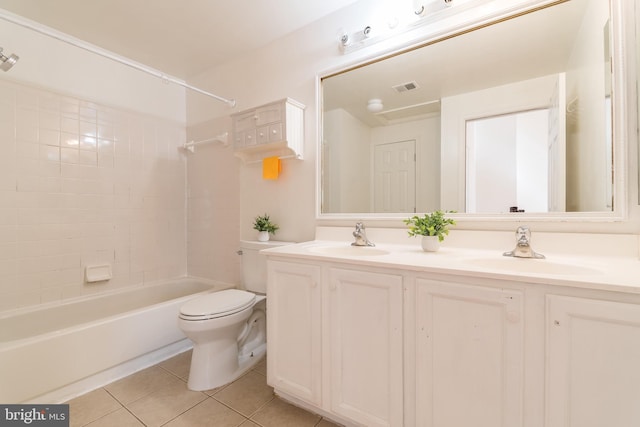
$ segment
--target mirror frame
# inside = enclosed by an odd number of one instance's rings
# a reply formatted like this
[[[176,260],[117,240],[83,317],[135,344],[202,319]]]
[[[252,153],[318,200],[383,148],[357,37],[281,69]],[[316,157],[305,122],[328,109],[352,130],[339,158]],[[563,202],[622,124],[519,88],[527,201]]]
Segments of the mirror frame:
[[[612,75],[612,135],[614,169],[613,208],[612,212],[570,212],[510,214],[475,214],[459,213],[450,215],[458,222],[459,229],[513,229],[515,223],[536,222],[538,229],[559,230],[577,230],[590,229],[607,231],[616,227],[608,224],[628,222],[630,205],[637,204],[639,195],[633,198],[636,203],[630,203],[631,195],[629,191],[629,160],[633,158],[630,153],[636,153],[637,136],[635,130],[638,108],[635,92],[628,91],[636,86],[635,61],[626,58],[635,58],[633,35],[635,30],[635,16],[634,3],[627,0],[609,0],[611,13]],[[321,213],[322,189],[322,156],[323,124],[322,79],[357,68],[488,26],[572,0],[522,0],[516,3],[512,0],[486,0],[473,7],[462,9],[459,14],[450,14],[439,21],[430,21],[428,25],[412,28],[383,40],[365,46],[359,51],[344,52],[353,58],[316,75],[317,144],[316,149],[316,223],[320,226],[351,226],[356,220],[363,220],[372,226],[389,227],[405,227],[401,220],[409,217],[410,213],[385,214],[375,213]],[[474,12],[481,7],[487,12],[481,15]],[[580,227],[570,226],[576,222]]]

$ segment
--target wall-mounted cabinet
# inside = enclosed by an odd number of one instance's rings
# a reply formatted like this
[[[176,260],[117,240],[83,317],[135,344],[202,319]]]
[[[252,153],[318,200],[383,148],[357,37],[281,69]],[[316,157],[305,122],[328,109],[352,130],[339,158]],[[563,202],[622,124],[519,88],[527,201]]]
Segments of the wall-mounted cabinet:
[[[304,105],[289,98],[281,100],[249,110],[243,111],[232,115],[233,137],[234,154],[245,162],[258,161],[270,156],[289,157],[302,159],[303,153],[304,131]]]

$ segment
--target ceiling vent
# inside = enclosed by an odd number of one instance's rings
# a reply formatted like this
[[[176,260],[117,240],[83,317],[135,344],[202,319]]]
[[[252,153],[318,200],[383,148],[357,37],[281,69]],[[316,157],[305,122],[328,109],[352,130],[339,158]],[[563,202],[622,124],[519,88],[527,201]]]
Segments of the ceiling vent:
[[[401,84],[392,87],[396,92],[400,93],[409,91],[414,90],[419,88],[418,84],[414,81],[413,81]]]

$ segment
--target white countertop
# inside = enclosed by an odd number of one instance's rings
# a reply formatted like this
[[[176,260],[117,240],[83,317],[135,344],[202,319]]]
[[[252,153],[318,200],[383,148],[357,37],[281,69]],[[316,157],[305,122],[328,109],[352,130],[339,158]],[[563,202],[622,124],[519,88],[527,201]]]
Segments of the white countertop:
[[[261,251],[270,258],[279,257],[311,261],[323,261],[335,263],[344,263],[356,266],[367,266],[396,269],[418,272],[447,274],[451,275],[514,281],[632,293],[640,293],[640,262],[636,256],[623,256],[614,250],[608,251],[604,248],[605,255],[595,255],[591,253],[574,255],[540,250],[534,246],[535,250],[547,256],[544,260],[506,257],[501,254],[505,251],[510,251],[512,247],[505,247],[504,250],[457,247],[444,245],[438,252],[424,252],[420,246],[420,239],[409,239],[410,244],[384,243],[376,243],[375,250],[389,253],[361,255],[370,248],[364,247],[351,247],[350,242],[333,240],[316,240]]]

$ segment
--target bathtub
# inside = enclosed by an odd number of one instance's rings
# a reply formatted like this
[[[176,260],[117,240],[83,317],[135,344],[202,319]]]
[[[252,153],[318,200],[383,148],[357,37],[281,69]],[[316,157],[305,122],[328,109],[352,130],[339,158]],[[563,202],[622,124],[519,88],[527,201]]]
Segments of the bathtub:
[[[227,288],[231,285],[188,279],[136,287],[130,290],[106,293],[93,297],[85,297],[62,303],[15,311],[0,316],[0,403],[58,403],[129,374],[189,348],[190,343],[177,325],[178,308],[187,300],[199,294]]]

